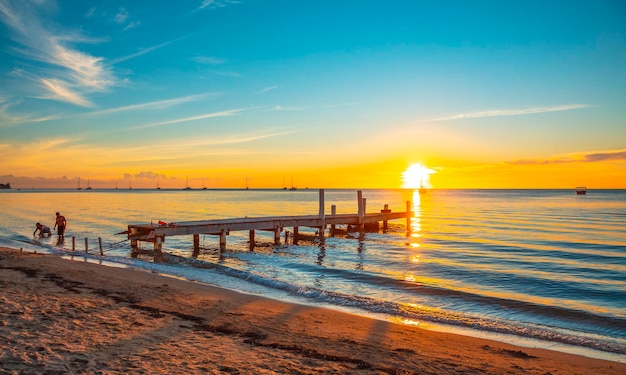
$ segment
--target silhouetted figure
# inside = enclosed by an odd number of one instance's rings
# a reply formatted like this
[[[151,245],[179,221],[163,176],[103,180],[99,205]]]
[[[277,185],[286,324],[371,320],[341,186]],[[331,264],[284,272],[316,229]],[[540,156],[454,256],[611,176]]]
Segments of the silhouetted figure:
[[[36,223],[36,228],[34,232],[33,231],[33,235],[34,237],[39,230],[39,236],[42,237],[50,237],[52,233],[51,232],[50,228],[42,224],[38,223]]]
[[[64,216],[60,215],[60,213],[56,211],[56,220],[54,228],[57,229],[58,239],[59,243],[64,241],[64,233],[66,228],[67,222]]]

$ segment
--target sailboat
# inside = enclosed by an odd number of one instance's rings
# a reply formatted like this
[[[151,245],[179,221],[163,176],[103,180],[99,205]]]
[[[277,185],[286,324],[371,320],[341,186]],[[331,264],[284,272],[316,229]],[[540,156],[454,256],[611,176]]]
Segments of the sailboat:
[[[427,192],[427,190],[421,182],[419,190],[419,194],[426,194]]]
[[[246,183],[245,190],[249,190],[248,182],[248,178],[246,176]]]
[[[88,178],[88,182],[87,185],[86,190],[92,190],[92,187],[90,185],[90,181]]]
[[[207,190],[207,187],[205,186],[204,179],[202,181],[202,190]]]
[[[156,189],[159,190],[161,189],[159,182],[159,180],[157,180],[157,184]]]
[[[297,190],[297,186],[296,188],[293,184],[293,176],[291,179],[291,185],[292,185],[290,189],[289,190],[293,191]]]
[[[77,190],[82,190],[80,183],[80,177],[78,177],[78,183]]]
[[[188,175],[187,178],[187,182],[186,187],[182,190],[191,190],[193,189],[189,186],[188,179]]]

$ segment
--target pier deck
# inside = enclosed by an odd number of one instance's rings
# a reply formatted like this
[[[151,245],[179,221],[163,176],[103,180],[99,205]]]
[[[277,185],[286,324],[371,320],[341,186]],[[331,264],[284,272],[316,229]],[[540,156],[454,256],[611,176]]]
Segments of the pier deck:
[[[293,243],[296,244],[298,240],[299,227],[317,228],[321,240],[324,240],[325,229],[330,225],[330,234],[333,235],[336,225],[356,226],[362,232],[367,225],[383,222],[383,228],[387,229],[387,221],[406,218],[408,232],[410,228],[410,202],[406,202],[407,211],[403,212],[393,212],[387,208],[387,204],[379,213],[365,213],[365,200],[359,190],[358,194],[359,212],[355,214],[335,214],[336,207],[332,205],[332,212],[329,216],[324,213],[324,193],[323,188],[320,192],[320,209],[318,215],[257,217],[250,217],[164,223],[130,224],[127,232],[133,252],[138,249],[138,241],[154,242],[155,260],[162,252],[162,244],[167,236],[194,235],[194,257],[199,253],[199,234],[216,235],[220,237],[220,251],[226,251],[226,236],[232,231],[249,231],[250,239],[250,251],[254,248],[255,230],[270,231],[274,232],[274,240],[276,244],[280,244],[280,235],[284,228],[293,228]]]

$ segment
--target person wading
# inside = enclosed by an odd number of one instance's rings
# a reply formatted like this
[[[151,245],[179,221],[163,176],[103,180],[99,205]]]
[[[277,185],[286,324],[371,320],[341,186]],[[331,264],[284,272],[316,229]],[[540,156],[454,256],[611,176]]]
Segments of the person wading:
[[[64,242],[64,233],[66,228],[67,222],[65,217],[59,214],[61,213],[57,212],[56,213],[56,220],[54,228],[57,229],[58,239],[59,242]]]

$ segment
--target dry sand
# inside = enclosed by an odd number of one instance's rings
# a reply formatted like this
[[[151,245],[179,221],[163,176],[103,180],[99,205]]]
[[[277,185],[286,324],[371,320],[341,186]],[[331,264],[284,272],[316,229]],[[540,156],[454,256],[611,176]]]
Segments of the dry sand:
[[[626,364],[589,358],[540,349],[521,348],[502,343],[446,333],[439,333],[319,308],[281,302],[136,270],[113,268],[85,262],[64,260],[58,257],[0,248],[0,374],[196,374],[499,374],[626,374]]]

